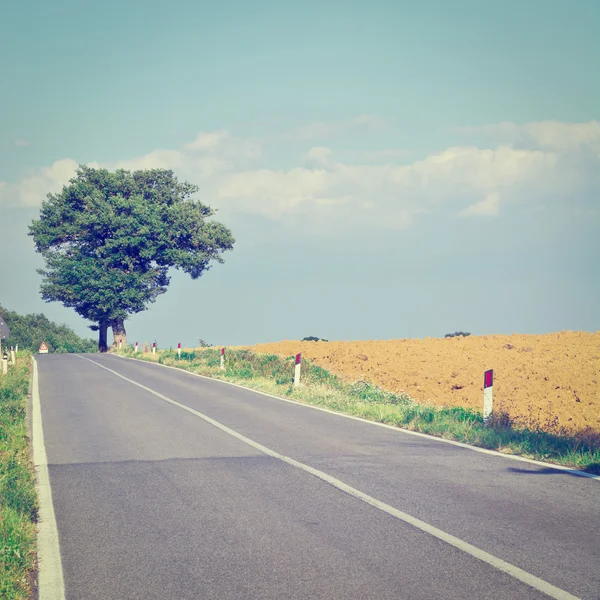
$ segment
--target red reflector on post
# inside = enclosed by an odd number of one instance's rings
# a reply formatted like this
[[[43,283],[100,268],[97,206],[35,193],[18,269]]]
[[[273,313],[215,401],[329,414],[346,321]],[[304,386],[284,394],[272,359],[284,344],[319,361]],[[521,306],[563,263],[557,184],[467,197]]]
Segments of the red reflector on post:
[[[301,353],[299,353],[296,355],[296,359],[295,363],[296,365],[301,364]]]
[[[485,371],[484,378],[484,389],[488,388],[493,386],[493,369],[491,370]]]
[[[225,348],[222,348],[221,351],[221,355],[225,355]]]

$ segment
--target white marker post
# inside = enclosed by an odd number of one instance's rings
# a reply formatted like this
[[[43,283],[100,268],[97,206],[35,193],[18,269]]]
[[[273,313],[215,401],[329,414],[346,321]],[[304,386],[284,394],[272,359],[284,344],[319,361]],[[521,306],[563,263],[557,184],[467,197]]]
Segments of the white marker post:
[[[11,348],[11,364],[14,366],[16,363],[15,350],[14,352],[12,345]]]
[[[152,350],[152,354],[155,354],[156,352],[156,342],[153,342]]]
[[[295,365],[294,386],[294,387],[298,387],[300,382],[301,366],[301,352],[296,355]]]
[[[483,413],[483,417],[484,423],[487,422],[492,413],[493,407],[493,370],[489,370],[484,372],[484,396]]]
[[[225,349],[224,346],[221,350],[220,364],[220,368],[223,370],[225,370]]]
[[[139,352],[138,351],[138,343],[136,340],[135,345],[135,353]]]
[[[121,349],[122,347],[122,339],[120,339],[119,342],[118,349]]]
[[[178,359],[182,358],[181,357],[181,343],[178,343],[177,354],[178,352]]]
[[[8,366],[8,356],[6,350],[5,350],[3,355],[2,362],[2,372],[5,376],[7,374]]]

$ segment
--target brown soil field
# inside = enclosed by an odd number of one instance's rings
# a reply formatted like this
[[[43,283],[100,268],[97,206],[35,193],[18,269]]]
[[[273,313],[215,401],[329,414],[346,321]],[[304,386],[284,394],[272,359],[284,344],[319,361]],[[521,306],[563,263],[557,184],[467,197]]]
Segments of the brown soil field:
[[[365,380],[391,392],[404,392],[417,401],[446,406],[460,406],[481,410],[483,402],[483,378],[485,369],[494,369],[494,410],[505,411],[522,424],[554,431],[564,428],[570,432],[600,432],[600,332],[593,333],[564,331],[545,335],[493,335],[450,338],[401,339],[388,341],[320,342],[283,341],[246,347],[258,352],[288,356],[301,352],[303,356],[347,381]]]

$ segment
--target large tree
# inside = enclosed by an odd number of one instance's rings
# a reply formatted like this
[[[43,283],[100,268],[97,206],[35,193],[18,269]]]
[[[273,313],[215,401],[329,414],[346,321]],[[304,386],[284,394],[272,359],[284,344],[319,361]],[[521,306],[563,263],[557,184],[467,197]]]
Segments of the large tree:
[[[99,351],[107,351],[107,328],[112,327],[114,338],[126,340],[125,320],[130,315],[145,310],[149,304],[166,291],[170,280],[168,273],[170,268],[181,269],[195,279],[209,269],[213,260],[222,264],[221,253],[233,248],[234,240],[230,231],[222,224],[210,219],[216,211],[191,197],[199,188],[187,182],[180,183],[171,170],[116,171],[80,166],[74,178],[58,194],[49,194],[42,205],[39,219],[31,222],[29,234],[33,237],[36,249],[45,258],[46,268],[38,272],[43,276],[41,291],[44,300],[61,302],[95,324],[92,328],[99,330]]]

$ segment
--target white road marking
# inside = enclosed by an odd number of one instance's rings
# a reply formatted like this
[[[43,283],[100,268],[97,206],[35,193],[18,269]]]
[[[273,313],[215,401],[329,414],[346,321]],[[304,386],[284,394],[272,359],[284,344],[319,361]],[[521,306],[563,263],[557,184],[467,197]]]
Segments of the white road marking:
[[[372,497],[326,473],[275,451],[258,443],[198,411],[178,402],[95,361],[78,355],[82,359],[90,362],[124,380],[142,389],[164,401],[188,412],[194,415],[240,441],[265,454],[306,472],[324,481],[342,491],[432,536],[437,538],[533,588],[557,600],[579,600],[577,597],[541,579],[530,573],[433,526]]]
[[[297,405],[308,409],[322,411],[336,416],[359,421],[369,425],[387,428],[401,434],[406,434],[425,438],[432,441],[444,443],[500,458],[523,462],[546,468],[551,468],[558,471],[562,471],[600,482],[600,476],[564,466],[532,459],[517,455],[505,454],[497,451],[475,446],[469,444],[395,426],[351,415],[287,398],[277,396],[236,383],[196,373],[177,367],[125,356],[112,355],[121,359],[130,360],[173,370],[193,376],[240,388],[272,399]]]
[[[49,476],[47,456],[44,442],[37,365],[36,359],[32,357],[33,365],[32,398],[32,434],[33,456],[39,502],[39,508],[37,534],[38,566],[38,588],[39,600],[65,600],[64,579],[60,551],[57,525],[54,510]]]

